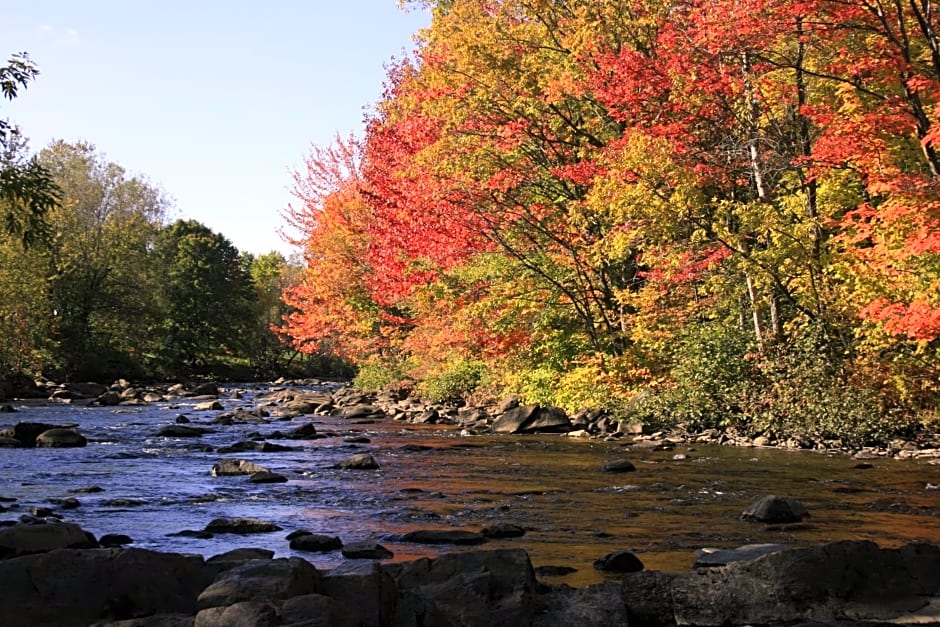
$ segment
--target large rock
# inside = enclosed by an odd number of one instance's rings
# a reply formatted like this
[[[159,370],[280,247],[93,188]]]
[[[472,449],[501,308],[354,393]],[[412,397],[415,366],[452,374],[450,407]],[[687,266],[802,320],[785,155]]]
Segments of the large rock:
[[[551,593],[539,595],[537,608],[538,612],[532,624],[535,627],[575,627],[628,625],[627,609],[618,583],[610,582],[581,589],[559,586],[553,589]]]
[[[197,605],[200,610],[208,608],[228,606],[241,602],[255,600],[281,600],[296,596],[319,592],[321,575],[315,567],[305,560],[294,557],[250,561],[221,573],[198,597]]]
[[[352,624],[358,626],[381,627],[395,624],[394,619],[397,607],[398,589],[393,576],[377,562],[354,561],[345,563],[324,573],[322,593],[330,597],[347,610],[347,615]]]
[[[281,530],[281,527],[273,523],[256,519],[248,518],[218,518],[213,520],[205,526],[205,531],[211,533],[223,533],[242,534],[267,533]]]
[[[741,519],[774,524],[781,524],[799,522],[805,517],[809,516],[807,509],[798,500],[774,495],[769,495],[752,504],[741,515]]]
[[[161,553],[139,549],[103,549],[81,550],[62,549],[46,553],[0,561],[0,580],[4,583],[0,597],[0,623],[6,627],[16,627],[88,625],[97,621],[105,622],[159,614],[195,614],[197,595],[212,581],[213,573],[198,556]]]
[[[555,407],[543,407],[539,405],[527,405],[516,407],[505,412],[494,422],[491,428],[494,433],[520,434],[525,433],[564,433],[570,431],[572,427],[570,420],[562,409]]]
[[[855,621],[885,621],[910,616],[925,607],[929,599],[940,595],[940,548],[929,545],[911,545],[898,549],[879,549],[874,543],[865,541],[844,541],[817,547],[774,552],[750,561],[739,561],[716,567],[695,569],[674,578],[671,587],[676,622],[680,625],[737,625],[844,619]]]
[[[199,384],[185,392],[184,395],[188,397],[205,396],[218,396],[220,392],[217,384],[213,382],[204,382],[206,383]]]
[[[20,422],[15,425],[0,430],[0,437],[15,439],[19,441],[26,447],[35,447],[37,437],[44,432],[53,429],[71,429],[77,427],[75,423],[63,424],[52,424],[33,422]]]
[[[45,552],[62,548],[91,548],[99,546],[93,536],[74,523],[45,523],[43,524],[18,524],[0,529],[0,558]]]
[[[270,472],[268,469],[247,460],[235,459],[225,459],[215,464],[211,470],[211,476],[250,475],[263,472]]]
[[[496,550],[446,554],[434,559],[420,559],[413,562],[384,566],[398,585],[399,595],[394,618],[389,624],[402,625],[452,625],[490,627],[497,625],[528,625],[532,622],[537,584],[532,566],[524,550]]]
[[[83,447],[87,445],[87,439],[76,430],[67,428],[55,428],[42,432],[36,439],[36,447],[43,448],[58,448]]]
[[[213,607],[202,610],[197,614],[193,623],[193,627],[272,627],[283,624],[278,617],[278,610],[274,603],[266,601],[242,601],[229,606]]]

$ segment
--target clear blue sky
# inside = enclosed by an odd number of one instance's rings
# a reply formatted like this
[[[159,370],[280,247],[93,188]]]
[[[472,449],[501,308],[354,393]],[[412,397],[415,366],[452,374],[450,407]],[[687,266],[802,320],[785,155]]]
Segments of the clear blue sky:
[[[413,50],[412,34],[429,24],[428,15],[414,9],[403,13],[395,0],[184,0],[0,0],[0,57],[4,62],[14,52],[27,51],[42,73],[15,101],[0,103],[0,114],[20,126],[35,152],[54,139],[91,141],[105,158],[124,167],[131,174],[144,176],[174,199],[174,217],[196,219],[229,238],[242,251],[259,254],[272,250],[293,251],[276,233],[284,226],[280,213],[293,201],[291,171],[300,167],[312,144],[327,145],[336,135],[361,134],[363,115],[381,96],[388,62]]]

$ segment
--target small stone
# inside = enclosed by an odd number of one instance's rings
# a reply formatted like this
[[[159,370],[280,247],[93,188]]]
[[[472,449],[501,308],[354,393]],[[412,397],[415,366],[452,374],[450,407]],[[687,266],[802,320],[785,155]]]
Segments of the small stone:
[[[168,537],[186,537],[202,539],[210,539],[214,537],[213,533],[202,530],[183,530],[181,531],[167,534]]]
[[[541,566],[534,568],[536,575],[541,576],[556,577],[563,576],[577,572],[576,568],[568,566],[547,565]]]
[[[367,470],[379,469],[379,464],[371,454],[367,453],[359,453],[351,456],[335,464],[334,468],[344,469]]]
[[[636,470],[634,464],[628,460],[624,459],[619,459],[607,463],[601,468],[602,472],[610,472],[615,473],[632,472]]]
[[[525,534],[525,530],[520,526],[504,523],[486,527],[481,530],[481,532],[484,537],[493,539],[504,538],[522,537]]]
[[[358,542],[342,546],[342,555],[349,559],[389,559],[395,556],[392,552],[382,545],[372,542]]]
[[[314,552],[328,552],[341,549],[344,546],[338,537],[311,533],[295,537],[290,543],[290,548],[294,550]]]

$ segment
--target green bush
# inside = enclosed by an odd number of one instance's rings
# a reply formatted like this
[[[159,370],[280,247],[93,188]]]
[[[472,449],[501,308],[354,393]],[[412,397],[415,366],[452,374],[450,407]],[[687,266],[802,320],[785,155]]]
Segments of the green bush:
[[[694,328],[676,343],[670,380],[660,392],[640,395],[630,408],[628,417],[654,425],[680,427],[694,433],[709,428],[733,428],[746,435],[766,434],[778,438],[798,436],[814,439],[842,440],[847,445],[857,446],[883,443],[908,427],[904,413],[889,410],[882,394],[876,389],[859,384],[849,376],[850,364],[844,354],[835,351],[823,328],[812,325],[796,330],[786,341],[769,347],[762,353],[757,351],[745,330],[712,322]]]
[[[389,385],[405,379],[403,363],[399,360],[376,357],[361,364],[353,380],[353,386],[357,389],[365,391],[376,391],[384,389]]]
[[[486,364],[480,361],[472,360],[460,360],[444,365],[440,371],[426,376],[419,385],[419,391],[426,398],[432,402],[454,401],[467,398],[482,382],[488,370]]]

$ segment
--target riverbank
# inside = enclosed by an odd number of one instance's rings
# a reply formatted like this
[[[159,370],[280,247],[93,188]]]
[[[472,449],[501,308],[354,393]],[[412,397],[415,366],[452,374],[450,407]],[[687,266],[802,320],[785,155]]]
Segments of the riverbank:
[[[352,388],[346,380],[303,379],[299,380],[281,380],[269,384],[276,393],[267,400],[274,402],[303,395],[299,390],[322,386],[330,391],[330,397],[311,406],[302,402],[297,407],[304,413],[334,413],[349,418],[371,418],[384,417],[410,424],[455,426],[472,435],[487,433],[512,434],[554,433],[576,438],[614,440],[662,450],[699,444],[760,448],[766,447],[850,455],[857,458],[940,459],[940,433],[922,431],[896,435],[880,443],[858,444],[806,433],[742,432],[734,427],[689,430],[681,425],[661,428],[618,420],[605,409],[585,410],[569,416],[561,408],[522,404],[517,396],[478,404],[427,402],[418,397],[410,384],[397,384],[380,391],[364,392]],[[7,399],[46,399],[54,402],[87,403],[109,406],[137,406],[185,396],[218,396],[220,385],[212,382],[158,384],[136,384],[123,379],[108,385],[97,383],[61,383],[21,379],[0,395],[0,411],[13,409]]]

